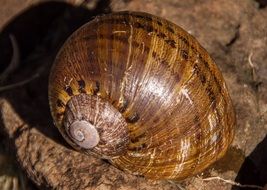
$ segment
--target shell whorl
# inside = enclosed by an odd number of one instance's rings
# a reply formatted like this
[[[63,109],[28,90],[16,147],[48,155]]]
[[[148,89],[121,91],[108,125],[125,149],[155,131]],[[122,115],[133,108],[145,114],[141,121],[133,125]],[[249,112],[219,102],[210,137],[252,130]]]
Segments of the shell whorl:
[[[57,127],[68,142],[75,148],[87,152],[92,152],[102,157],[108,157],[113,164],[126,171],[154,179],[172,179],[179,180],[198,173],[202,171],[224,155],[234,136],[235,114],[232,103],[223,78],[219,70],[205,49],[188,33],[174,24],[161,18],[149,14],[134,12],[119,12],[98,17],[77,30],[66,42],[58,54],[51,72],[49,87],[49,96],[51,112]],[[89,123],[83,126],[94,126],[99,136],[99,143],[90,149],[83,148],[69,138],[69,126],[76,121],[85,121]]]
[[[121,154],[126,151],[129,143],[129,136],[128,131],[127,124],[121,113],[116,110],[112,105],[96,96],[83,93],[72,97],[67,103],[63,123],[66,133],[74,146],[78,149],[83,149],[91,151],[103,158],[108,158],[115,157]]]

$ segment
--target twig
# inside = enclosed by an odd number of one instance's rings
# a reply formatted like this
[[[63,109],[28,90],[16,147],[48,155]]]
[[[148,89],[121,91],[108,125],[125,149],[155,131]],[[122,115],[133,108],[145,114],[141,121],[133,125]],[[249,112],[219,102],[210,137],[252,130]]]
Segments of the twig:
[[[174,185],[180,190],[185,190],[185,189],[182,185],[171,180],[167,180],[168,182]]]
[[[17,87],[22,86],[30,82],[36,78],[37,78],[41,75],[38,73],[34,75],[30,78],[26,79],[23,81],[17,83],[4,86],[0,87],[0,92],[1,92],[12,89]]]
[[[19,65],[20,61],[20,53],[19,49],[18,44],[14,35],[12,34],[10,34],[9,37],[12,45],[13,53],[12,58],[9,65],[4,71],[1,75],[0,78],[0,82],[2,82],[7,78],[9,74],[13,72]]]
[[[248,57],[249,66],[251,67],[252,73],[252,78],[255,83],[256,79],[255,67],[252,60],[253,52],[251,52]]]
[[[257,76],[255,69],[255,66],[252,60],[253,52],[251,52],[248,57],[248,61],[249,65],[251,68],[251,72],[253,83],[252,82],[252,87],[255,92],[256,98],[257,107],[257,111],[260,112],[259,97],[259,88],[262,82],[261,82]]]
[[[245,185],[229,180],[224,179],[218,176],[212,176],[214,177],[210,177],[202,179],[203,181],[207,181],[218,180],[222,181],[228,184],[229,184],[243,188],[250,188],[261,189],[263,190],[263,187],[255,185]]]

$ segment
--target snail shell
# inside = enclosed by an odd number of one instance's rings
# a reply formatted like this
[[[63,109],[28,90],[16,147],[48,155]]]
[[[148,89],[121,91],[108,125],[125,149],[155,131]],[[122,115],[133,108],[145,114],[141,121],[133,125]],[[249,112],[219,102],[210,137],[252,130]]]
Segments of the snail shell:
[[[64,137],[75,149],[107,159],[122,170],[154,179],[169,179],[180,180],[200,172],[224,155],[233,138],[235,122],[235,113],[223,77],[215,64],[204,48],[188,33],[174,24],[164,19],[146,13],[130,12],[119,12],[98,17],[83,26],[71,35],[58,54],[51,72],[49,84],[49,98],[51,111],[55,124]]]

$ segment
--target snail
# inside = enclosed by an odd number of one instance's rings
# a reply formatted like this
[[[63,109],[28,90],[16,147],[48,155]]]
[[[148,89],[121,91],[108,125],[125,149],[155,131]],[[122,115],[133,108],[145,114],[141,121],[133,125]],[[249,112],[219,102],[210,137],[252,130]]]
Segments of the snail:
[[[202,171],[224,155],[234,136],[235,114],[230,96],[221,73],[205,49],[198,43],[196,39],[181,28],[167,20],[146,13],[125,11],[99,16],[81,27],[71,35],[60,50],[52,67],[49,80],[49,100],[51,112],[55,125],[66,140],[73,148],[84,153],[93,155],[104,159],[108,159],[110,163],[124,171],[151,179],[159,180],[163,179],[180,180],[198,173]]]

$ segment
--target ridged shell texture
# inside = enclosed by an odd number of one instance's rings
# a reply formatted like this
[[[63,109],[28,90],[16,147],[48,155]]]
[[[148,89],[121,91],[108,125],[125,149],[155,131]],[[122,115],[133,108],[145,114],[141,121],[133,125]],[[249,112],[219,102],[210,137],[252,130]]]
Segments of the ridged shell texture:
[[[235,113],[223,77],[215,64],[204,48],[188,33],[174,24],[164,19],[144,13],[132,12],[119,12],[98,17],[81,27],[69,38],[60,51],[51,72],[49,87],[49,96],[51,111],[56,125],[62,134],[70,144],[79,149],[67,136],[63,124],[66,106],[72,97],[83,94],[98,98],[115,108],[125,120],[129,137],[129,142],[124,150],[118,155],[109,158],[111,163],[125,171],[155,179],[172,179],[179,180],[198,173],[223,156],[232,140],[234,135]],[[100,112],[98,108],[89,112]],[[80,149],[89,153],[91,151]]]

